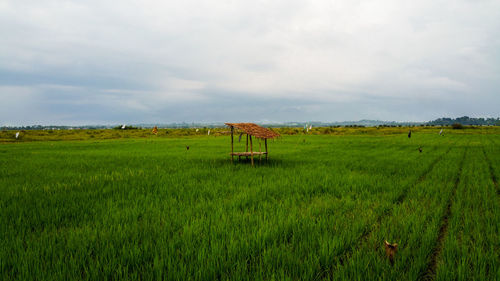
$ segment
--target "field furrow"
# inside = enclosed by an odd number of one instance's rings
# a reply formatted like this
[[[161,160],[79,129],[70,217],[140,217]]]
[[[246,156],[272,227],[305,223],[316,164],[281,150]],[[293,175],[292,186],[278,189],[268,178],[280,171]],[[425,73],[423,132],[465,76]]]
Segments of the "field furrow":
[[[437,237],[442,217],[445,212],[447,203],[452,195],[453,187],[459,167],[459,163],[465,149],[461,148],[452,151],[448,156],[438,163],[425,179],[417,184],[415,188],[410,189],[408,196],[409,200],[395,205],[392,214],[384,218],[380,226],[349,258],[345,264],[334,269],[330,278],[335,280],[352,279],[357,277],[360,272],[364,272],[364,276],[372,276],[368,280],[388,279],[393,280],[417,280],[420,272],[426,268],[428,258],[432,253],[432,249]],[[399,244],[398,254],[392,267],[384,257],[383,250],[384,240]],[[414,262],[408,264],[410,260]]]
[[[467,153],[467,147],[460,162],[460,167],[458,172],[456,178],[451,195],[448,201],[445,212],[442,218],[442,222],[438,234],[435,246],[434,246],[430,260],[426,270],[422,278],[424,280],[434,280],[438,259],[439,259],[443,248],[443,241],[447,234],[448,230],[449,219],[451,212],[452,205],[455,197],[457,188],[459,184],[463,169],[464,163]]]
[[[345,251],[341,253],[337,256],[332,264],[332,266],[320,273],[315,279],[321,279],[328,275],[332,275],[332,269],[336,264],[342,266],[346,259],[350,258],[354,249],[361,246],[367,241],[371,234],[379,228],[382,219],[387,216],[390,216],[395,206],[402,203],[407,195],[409,190],[424,180],[426,176],[430,173],[436,164],[440,161],[451,151],[451,147],[443,153],[437,157],[426,167],[421,175],[414,181],[410,183],[399,191],[392,201],[392,205],[377,214],[375,221],[368,230],[364,232],[362,236],[352,244]]]
[[[457,190],[456,201],[452,208],[448,233],[445,239],[442,254],[437,266],[435,280],[496,280],[500,275],[499,262],[500,238],[499,234],[500,226],[500,206],[487,161],[481,147],[476,145],[472,147],[464,167],[463,176]]]
[[[500,196],[500,187],[498,181],[500,174],[500,161],[497,156],[500,151],[500,147],[499,142],[497,142],[498,138],[495,138],[491,136],[488,136],[488,139],[483,141],[482,150],[488,166],[490,173],[491,178],[495,186],[497,194]]]
[[[488,167],[490,174],[491,179],[495,187],[497,195],[500,195],[500,189],[497,178],[496,177],[492,163],[485,151],[484,146],[482,149],[483,154],[487,164],[488,164]]]

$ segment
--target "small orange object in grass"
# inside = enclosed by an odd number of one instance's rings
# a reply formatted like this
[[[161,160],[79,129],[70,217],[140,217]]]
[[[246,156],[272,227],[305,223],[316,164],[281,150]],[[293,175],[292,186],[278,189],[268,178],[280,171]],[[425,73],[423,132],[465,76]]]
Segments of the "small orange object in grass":
[[[394,257],[397,251],[398,244],[396,243],[392,244],[386,241],[385,242],[385,247],[386,255],[389,259],[392,266],[394,262]]]

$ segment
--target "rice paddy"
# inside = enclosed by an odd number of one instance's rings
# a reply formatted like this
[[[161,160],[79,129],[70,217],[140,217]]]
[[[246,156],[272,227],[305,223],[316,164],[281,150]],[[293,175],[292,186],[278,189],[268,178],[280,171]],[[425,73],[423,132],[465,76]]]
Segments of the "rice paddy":
[[[447,130],[441,137],[436,129],[415,130],[409,139],[405,128],[399,133],[373,129],[359,129],[357,134],[325,135],[285,135],[277,141],[269,143],[270,160],[259,162],[252,168],[246,160],[230,162],[230,141],[228,136],[185,136],[164,134],[160,137],[139,133],[129,138],[104,140],[97,137],[79,141],[50,141],[16,142],[11,138],[0,146],[0,279],[7,280],[368,280],[500,280],[500,129]],[[386,256],[384,245],[385,240],[399,245],[392,265]],[[243,141],[235,147],[244,148]]]

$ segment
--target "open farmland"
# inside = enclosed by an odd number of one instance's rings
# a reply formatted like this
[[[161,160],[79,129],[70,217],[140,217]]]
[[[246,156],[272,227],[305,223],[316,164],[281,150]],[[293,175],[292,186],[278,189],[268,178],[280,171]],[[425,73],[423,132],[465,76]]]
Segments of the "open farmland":
[[[287,135],[269,144],[270,159],[252,167],[246,162],[229,162],[229,136],[136,136],[126,139],[67,141],[43,141],[0,144],[0,278],[6,280],[215,280],[500,280],[500,132],[499,128],[485,129],[448,130],[440,137],[437,129],[417,130],[409,139],[402,128],[400,133],[360,129],[358,134],[322,135]],[[384,240],[399,244],[393,266],[385,256]]]

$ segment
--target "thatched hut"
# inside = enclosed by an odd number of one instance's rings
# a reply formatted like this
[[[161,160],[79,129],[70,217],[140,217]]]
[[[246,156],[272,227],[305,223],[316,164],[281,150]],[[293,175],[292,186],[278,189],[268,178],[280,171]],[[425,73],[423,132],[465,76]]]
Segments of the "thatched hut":
[[[260,160],[264,154],[267,161],[268,157],[268,150],[267,139],[273,139],[280,136],[279,134],[269,129],[260,126],[253,123],[224,123],[231,128],[231,161],[233,161],[234,156],[238,156],[240,160],[242,155],[248,159],[249,156],[251,159],[252,167],[254,164],[254,155],[258,155]],[[235,129],[239,130],[241,131],[240,140],[242,135],[242,134],[246,134],[246,152],[234,152],[234,137]],[[253,144],[252,137],[264,140],[265,151],[262,151],[260,141],[259,142],[259,152],[253,150]]]

